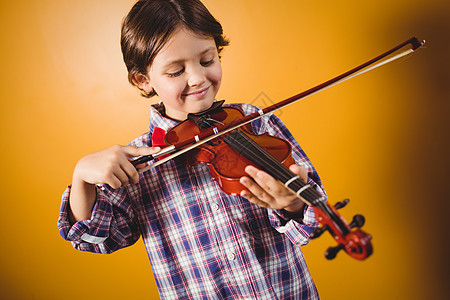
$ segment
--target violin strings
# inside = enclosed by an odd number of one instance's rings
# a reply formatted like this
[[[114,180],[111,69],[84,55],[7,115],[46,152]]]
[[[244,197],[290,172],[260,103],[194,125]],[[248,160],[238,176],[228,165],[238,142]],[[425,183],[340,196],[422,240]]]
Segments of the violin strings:
[[[240,140],[235,139],[235,142],[239,143],[239,149],[242,153],[245,149],[245,152],[250,155],[243,155],[247,157],[251,157],[260,158],[254,160],[258,160],[258,165],[263,165],[264,168],[279,179],[286,182],[288,180],[293,177],[284,170],[283,169],[284,166],[280,167],[278,161],[276,160],[256,143],[244,134],[240,132],[238,132],[234,135],[238,135],[242,139]],[[243,143],[246,142],[246,144]]]
[[[252,161],[254,163],[276,178],[284,183],[286,182],[295,176],[287,167],[283,165],[259,145],[245,134],[239,131],[236,131],[225,137],[225,141],[236,150]],[[308,201],[313,206],[317,205],[323,197],[311,186],[300,193],[301,197]],[[298,178],[287,186],[295,192],[308,185]]]
[[[275,162],[273,157],[266,152],[259,149],[254,144],[253,140],[249,139],[246,135],[240,132],[236,132],[235,136],[233,138],[237,137],[238,134],[241,140],[236,139],[232,140],[239,145],[238,151],[243,153],[244,152],[249,155],[243,155],[248,158],[251,157],[258,158],[258,165],[262,164],[265,169],[267,169],[277,177],[282,180],[289,180],[290,178],[286,178],[286,172],[282,172],[279,168],[276,168],[276,164],[280,163],[277,161]],[[244,139],[245,141],[248,144],[244,144]],[[250,146],[254,146],[251,149]]]

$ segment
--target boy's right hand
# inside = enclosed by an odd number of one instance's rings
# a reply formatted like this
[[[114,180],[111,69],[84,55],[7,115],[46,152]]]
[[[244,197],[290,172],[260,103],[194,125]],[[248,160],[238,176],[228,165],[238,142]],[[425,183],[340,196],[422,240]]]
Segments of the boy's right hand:
[[[138,182],[139,178],[138,170],[130,163],[130,158],[146,155],[154,154],[160,151],[160,147],[140,147],[115,145],[115,146],[89,154],[78,161],[73,174],[73,182],[96,185],[94,184],[108,184],[114,189],[126,186],[130,183],[134,184]]]

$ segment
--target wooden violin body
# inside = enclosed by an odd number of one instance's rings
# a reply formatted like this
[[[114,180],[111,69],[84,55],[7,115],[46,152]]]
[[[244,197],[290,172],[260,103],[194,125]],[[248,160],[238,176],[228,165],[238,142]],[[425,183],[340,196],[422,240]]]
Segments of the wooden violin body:
[[[256,165],[243,155],[235,151],[220,137],[190,151],[188,155],[184,155],[185,162],[189,165],[200,163],[208,166],[213,179],[217,182],[223,191],[231,195],[239,195],[241,191],[246,188],[238,181],[245,173],[244,169],[248,165]],[[292,147],[287,141],[267,134],[257,135],[252,134],[251,126],[247,125],[238,130],[243,131],[256,143],[262,147],[279,162],[287,166],[294,163],[291,153]],[[191,119],[181,123],[168,131],[165,137],[165,141],[168,145],[172,145],[187,137],[199,135],[202,129]],[[208,114],[208,122],[214,122],[215,125],[225,124],[243,117],[244,115],[242,111],[236,108],[226,107],[212,114]]]

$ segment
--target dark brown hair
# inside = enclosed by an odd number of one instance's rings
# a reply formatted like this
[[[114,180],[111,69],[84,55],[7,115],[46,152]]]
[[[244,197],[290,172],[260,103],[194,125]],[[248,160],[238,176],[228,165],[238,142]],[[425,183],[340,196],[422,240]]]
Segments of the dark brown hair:
[[[219,53],[229,44],[228,40],[224,37],[221,24],[215,19],[204,5],[198,0],[141,0],[136,3],[125,18],[122,24],[121,39],[121,47],[124,61],[128,71],[128,79],[131,84],[137,86],[137,84],[134,79],[135,75],[141,74],[146,75],[148,66],[152,63],[156,55],[167,42],[176,29],[182,26],[196,34],[209,37],[213,37]],[[143,96],[149,98],[156,94],[154,91],[147,93],[141,89]]]

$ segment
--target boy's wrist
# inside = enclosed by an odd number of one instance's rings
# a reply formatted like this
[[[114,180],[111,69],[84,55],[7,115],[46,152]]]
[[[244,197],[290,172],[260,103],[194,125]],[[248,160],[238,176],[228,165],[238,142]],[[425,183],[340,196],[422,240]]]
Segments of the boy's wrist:
[[[299,199],[292,204],[288,206],[283,209],[285,211],[289,214],[295,215],[298,214],[303,214],[305,203]]]

